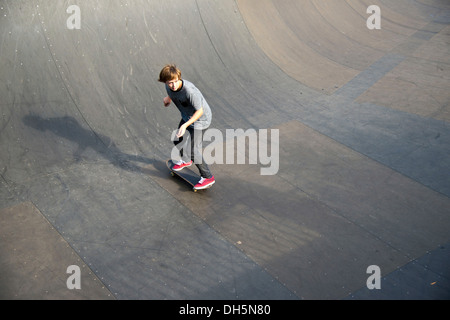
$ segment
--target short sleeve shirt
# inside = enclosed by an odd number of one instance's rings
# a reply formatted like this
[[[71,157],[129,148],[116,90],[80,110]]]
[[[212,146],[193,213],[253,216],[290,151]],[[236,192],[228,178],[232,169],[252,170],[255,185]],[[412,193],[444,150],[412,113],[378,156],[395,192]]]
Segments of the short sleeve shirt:
[[[211,110],[209,106],[204,97],[200,91],[195,85],[190,82],[186,80],[182,80],[182,87],[177,91],[172,91],[166,84],[166,90],[173,103],[174,103],[181,113],[182,119],[186,122],[190,119],[197,110],[203,108],[203,115],[193,124],[195,129],[203,130],[209,127],[211,123],[212,115]]]

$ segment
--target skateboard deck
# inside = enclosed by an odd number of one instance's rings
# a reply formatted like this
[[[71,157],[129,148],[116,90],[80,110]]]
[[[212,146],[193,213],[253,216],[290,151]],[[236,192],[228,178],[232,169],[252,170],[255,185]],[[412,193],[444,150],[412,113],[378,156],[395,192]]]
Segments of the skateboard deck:
[[[190,185],[192,186],[194,192],[195,192],[199,191],[193,187],[198,183],[199,179],[200,181],[200,176],[192,171],[189,167],[185,167],[180,171],[175,171],[172,169],[175,164],[171,159],[166,160],[166,164],[171,173],[172,176],[177,176],[185,181]]]

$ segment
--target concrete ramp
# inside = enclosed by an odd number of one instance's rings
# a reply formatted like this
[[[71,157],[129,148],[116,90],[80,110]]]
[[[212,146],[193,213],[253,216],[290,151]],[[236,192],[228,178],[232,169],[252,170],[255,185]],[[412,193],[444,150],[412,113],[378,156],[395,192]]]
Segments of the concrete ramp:
[[[416,34],[427,34],[429,37],[446,25],[434,21],[442,14],[441,8],[448,8],[446,1],[436,1],[428,6],[410,1],[345,1],[307,1],[239,0],[239,8],[251,33],[264,51],[282,70],[295,79],[308,86],[325,93],[333,93],[384,56],[411,42],[411,37]],[[381,13],[381,29],[374,31],[367,27],[367,21],[370,15],[366,13],[370,5],[378,5]],[[402,52],[407,55],[413,55],[414,48],[410,45]],[[443,58],[447,55],[438,54]],[[445,50],[445,43],[441,49]]]
[[[1,255],[0,264],[1,268],[0,285],[2,289],[0,298],[4,300],[9,299],[18,299],[22,300],[37,299],[113,299],[113,295],[93,272],[73,250],[60,234],[55,230],[35,207],[28,202],[9,208],[1,209],[0,214],[1,241],[0,245]],[[79,270],[71,269],[75,265]]]
[[[0,296],[5,299],[375,299],[449,299],[450,286],[448,249],[450,242],[450,203],[449,46],[450,5],[446,0],[399,1],[189,0],[112,2],[80,0],[72,3],[40,0],[26,1],[0,0],[0,209],[3,234],[0,245],[2,283]],[[176,63],[185,77],[201,89],[213,110],[212,127],[225,135],[227,129],[257,132],[261,129],[277,130],[280,140],[268,139],[277,146],[277,171],[272,175],[261,175],[261,155],[254,164],[245,153],[245,163],[215,163],[211,166],[217,181],[213,188],[197,194],[170,176],[164,164],[172,150],[171,134],[180,120],[176,107],[163,108],[164,86],[157,80],[160,69],[167,63]],[[83,267],[81,292],[68,289],[66,285],[68,264]],[[369,30],[366,24],[370,4],[381,8],[381,30]],[[382,290],[367,290],[368,266],[380,267]],[[225,151],[234,140],[213,141]],[[28,217],[24,226],[17,217]]]

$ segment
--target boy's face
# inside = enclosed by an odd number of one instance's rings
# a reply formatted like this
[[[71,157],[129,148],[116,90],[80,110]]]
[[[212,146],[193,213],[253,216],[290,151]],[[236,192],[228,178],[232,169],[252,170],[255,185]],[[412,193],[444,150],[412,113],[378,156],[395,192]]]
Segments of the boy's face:
[[[176,91],[180,89],[182,82],[181,80],[177,78],[178,79],[173,79],[166,82],[166,83],[172,91]]]

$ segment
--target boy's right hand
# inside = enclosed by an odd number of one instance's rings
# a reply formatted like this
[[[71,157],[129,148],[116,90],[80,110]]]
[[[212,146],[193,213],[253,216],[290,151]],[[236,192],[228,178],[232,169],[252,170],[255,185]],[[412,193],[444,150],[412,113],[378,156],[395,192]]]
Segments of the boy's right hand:
[[[163,100],[165,108],[166,107],[168,107],[172,101],[168,95],[167,98],[166,96]]]

